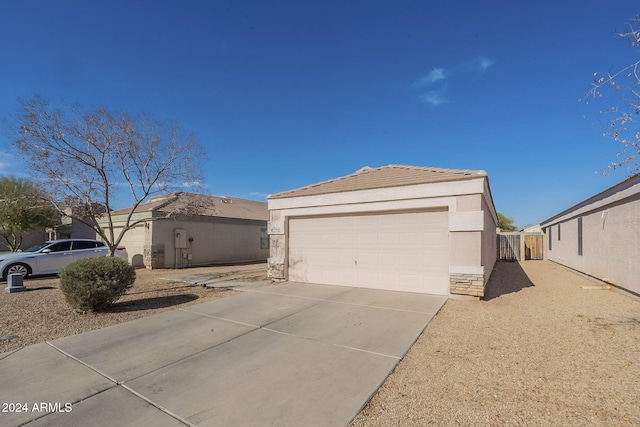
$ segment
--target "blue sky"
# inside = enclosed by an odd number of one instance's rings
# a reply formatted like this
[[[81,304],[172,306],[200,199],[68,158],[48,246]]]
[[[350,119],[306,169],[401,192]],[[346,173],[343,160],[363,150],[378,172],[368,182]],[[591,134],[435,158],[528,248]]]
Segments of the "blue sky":
[[[635,1],[465,1],[445,2],[397,1],[134,1],[16,1],[0,0],[0,118],[15,112],[18,98],[41,94],[47,99],[138,113],[146,110],[161,119],[176,119],[196,134],[209,156],[204,166],[207,193],[263,200],[270,194],[352,173],[362,167],[399,164],[487,170],[497,210],[514,219],[517,225],[536,223],[626,178],[624,169],[607,176],[596,174],[616,158],[617,145],[602,136],[603,128],[588,110],[593,108],[578,101],[588,91],[594,73],[615,70],[639,59],[637,50],[615,35],[640,9]],[[25,173],[10,151],[10,141],[0,135],[0,175]]]

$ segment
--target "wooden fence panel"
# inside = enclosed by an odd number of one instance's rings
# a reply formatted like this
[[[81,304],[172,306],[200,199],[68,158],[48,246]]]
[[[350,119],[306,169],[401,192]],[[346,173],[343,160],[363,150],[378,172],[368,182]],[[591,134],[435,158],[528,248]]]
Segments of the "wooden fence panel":
[[[525,260],[543,260],[543,235],[524,235],[525,256]]]

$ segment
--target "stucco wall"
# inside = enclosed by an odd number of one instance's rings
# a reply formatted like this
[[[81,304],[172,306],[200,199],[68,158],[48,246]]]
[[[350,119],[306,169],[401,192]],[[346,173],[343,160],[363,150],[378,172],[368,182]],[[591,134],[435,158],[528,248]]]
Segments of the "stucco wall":
[[[592,210],[585,209],[577,215],[563,218],[546,227],[544,241],[548,259],[626,289],[640,295],[640,184],[637,184],[638,193],[612,203],[599,206]],[[578,218],[582,218],[582,255],[578,255]],[[549,248],[549,234],[551,234],[551,248]],[[558,240],[558,227],[560,227],[560,237]]]
[[[144,267],[143,260],[144,248],[146,241],[146,235],[148,231],[145,227],[143,223],[126,232],[120,244],[127,249],[128,259],[131,264],[136,267]],[[114,232],[116,236],[122,231],[122,227],[114,227]]]
[[[329,215],[371,212],[385,212],[411,210],[446,209],[449,213],[448,225],[449,229],[449,272],[452,278],[452,293],[459,293],[482,296],[486,282],[495,262],[495,212],[488,207],[493,203],[486,178],[469,180],[415,185],[402,187],[355,191],[309,196],[269,199],[270,216],[269,229],[271,248],[269,263],[269,274],[273,279],[282,280],[287,279],[287,232],[286,228],[287,218],[311,215]],[[492,254],[482,255],[484,248],[489,248]],[[490,229],[484,230],[489,223]],[[484,232],[490,233],[483,237]]]
[[[156,221],[151,223],[152,237],[151,245],[158,247],[164,244],[164,262],[165,268],[178,268],[219,263],[233,262],[264,261],[269,257],[269,248],[261,248],[261,240],[263,233],[266,237],[266,221],[239,220],[219,218],[203,221]],[[185,229],[187,236],[187,248],[175,249],[175,229]]]
[[[497,260],[497,239],[496,234],[497,226],[497,222],[487,201],[484,198],[482,204],[482,209],[484,216],[484,231],[482,235],[482,256],[481,261],[484,271],[484,284],[485,286],[492,272]]]
[[[477,267],[481,266],[482,234],[480,231],[470,231],[466,232],[458,231],[458,232],[449,232],[450,251],[449,249],[449,260],[450,266],[455,267],[475,266]]]

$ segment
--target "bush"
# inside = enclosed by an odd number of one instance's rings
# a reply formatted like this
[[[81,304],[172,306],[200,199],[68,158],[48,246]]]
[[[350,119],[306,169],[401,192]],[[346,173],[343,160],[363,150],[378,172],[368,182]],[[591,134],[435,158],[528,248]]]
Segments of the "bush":
[[[68,303],[76,309],[83,311],[102,311],[108,308],[132,286],[136,278],[135,269],[124,260],[114,257],[92,257],[75,261],[64,268],[60,273],[60,287]]]

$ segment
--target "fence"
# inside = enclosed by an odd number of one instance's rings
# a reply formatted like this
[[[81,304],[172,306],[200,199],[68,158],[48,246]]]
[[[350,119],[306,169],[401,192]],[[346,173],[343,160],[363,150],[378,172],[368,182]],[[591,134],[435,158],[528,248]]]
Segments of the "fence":
[[[498,260],[540,260],[544,258],[543,247],[543,235],[540,233],[519,233],[499,233],[497,236]]]

